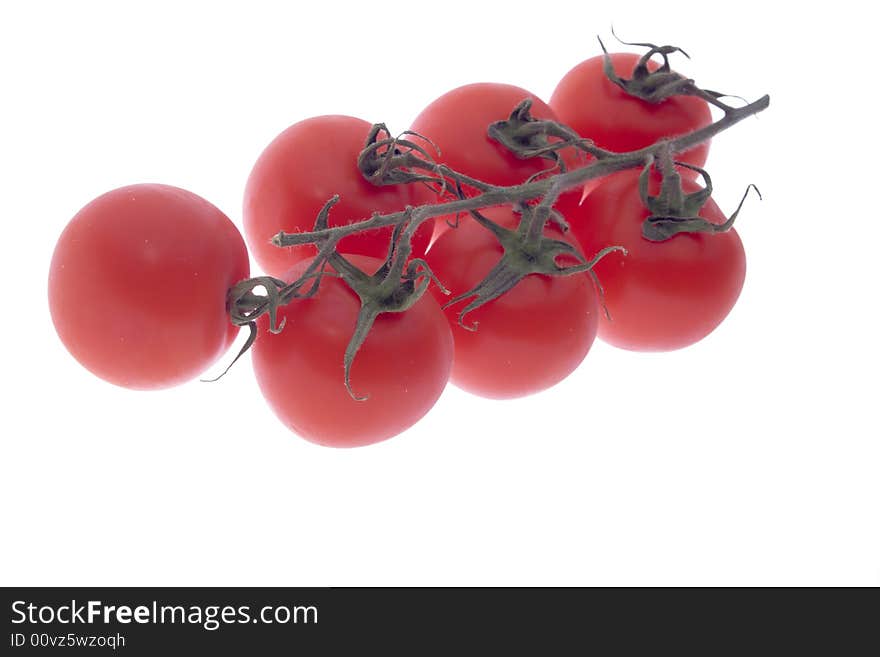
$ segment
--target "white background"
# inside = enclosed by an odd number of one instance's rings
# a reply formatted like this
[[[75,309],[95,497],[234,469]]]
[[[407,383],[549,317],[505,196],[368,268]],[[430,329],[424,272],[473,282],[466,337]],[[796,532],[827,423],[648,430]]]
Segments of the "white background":
[[[873,22],[847,1],[834,3],[834,13],[797,12],[766,2],[705,9],[693,3],[617,3],[513,2],[484,3],[353,3],[7,2],[0,9],[0,180],[3,230],[2,441],[0,456],[0,583],[7,585],[639,585],[880,585],[880,452],[877,416],[877,138]],[[312,115],[343,112],[404,129],[424,105],[450,88],[477,80],[515,83],[547,98],[568,68],[598,52],[595,34],[610,38],[611,23],[623,38],[681,44],[694,58],[676,66],[707,87],[754,98],[770,92],[771,108],[716,138],[709,160],[721,206],[731,211],[748,183],[759,184],[765,201],[750,198],[738,222],[750,263],[744,294],[726,323],[702,343],[682,352],[649,355],[623,352],[598,343],[576,374],[553,390],[516,402],[489,402],[451,388],[417,427],[381,445],[348,451],[320,448],[289,434],[264,405],[245,359],[223,381],[149,393],[125,391],[95,379],[69,356],[51,329],[45,283],[53,245],[68,219],[92,197],[123,184],[151,181],[186,187],[219,205],[239,226],[243,182],[261,149],[287,125]]]

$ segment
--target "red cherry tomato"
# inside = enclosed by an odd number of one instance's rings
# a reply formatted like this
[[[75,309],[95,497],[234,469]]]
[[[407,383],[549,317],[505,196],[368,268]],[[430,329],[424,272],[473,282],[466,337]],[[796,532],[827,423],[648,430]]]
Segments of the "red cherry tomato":
[[[392,437],[410,427],[429,411],[441,394],[449,378],[453,351],[452,337],[446,320],[436,301],[428,293],[404,313],[386,313],[379,316],[355,357],[351,372],[351,385],[356,394],[369,397],[361,401],[353,399],[344,385],[343,366],[344,353],[354,330],[360,305],[357,295],[338,278],[325,277],[315,297],[296,300],[278,310],[278,322],[287,321],[279,334],[269,332],[268,316],[258,318],[259,333],[252,349],[252,361],[257,380],[264,396],[281,421],[301,437],[326,446],[351,447],[366,445]],[[375,271],[382,262],[376,259],[353,255],[348,259],[366,271]],[[291,281],[304,272],[310,261],[301,261],[286,276]]]
[[[598,147],[617,152],[637,150],[651,145],[662,138],[680,135],[710,124],[712,120],[709,106],[704,100],[691,96],[674,96],[655,104],[631,95],[609,80],[603,70],[604,56],[597,56],[580,63],[565,75],[556,88],[549,102],[561,121],[586,138],[592,139]],[[615,72],[622,78],[630,78],[640,55],[629,53],[613,53],[611,57]],[[705,142],[675,157],[680,160],[700,167],[704,164],[708,155],[709,143]],[[652,61],[648,68],[654,70],[658,65]]]
[[[258,158],[246,185],[243,214],[245,235],[253,256],[266,273],[280,278],[296,261],[314,256],[316,250],[311,245],[282,248],[272,245],[269,240],[280,231],[292,233],[311,231],[322,207],[335,194],[340,195],[340,201],[329,213],[330,227],[368,218],[375,212],[390,213],[434,201],[437,195],[422,184],[376,186],[364,179],[357,166],[358,155],[362,151],[372,125],[355,117],[331,115],[311,118],[292,125],[275,138]],[[346,237],[337,245],[340,252],[386,257],[392,228],[383,228]],[[426,251],[434,222],[428,221],[420,226],[412,241],[413,257],[420,257]]]
[[[426,107],[412,123],[411,130],[429,139],[440,151],[437,160],[455,170],[487,183],[503,186],[519,184],[534,175],[552,167],[552,162],[542,158],[520,159],[499,143],[488,137],[487,131],[489,124],[508,118],[515,107],[524,99],[532,99],[531,113],[535,118],[558,121],[556,114],[547,104],[530,92],[516,86],[498,83],[474,83],[457,88],[439,97]],[[448,228],[445,218],[438,218],[434,228],[434,240]],[[570,167],[576,162],[570,148],[562,155]],[[432,148],[425,146],[430,153]]]
[[[139,184],[112,190],[89,203],[68,223],[55,248],[49,272],[49,306],[56,329],[65,346],[78,361],[96,375],[115,384],[134,389],[166,388],[196,377],[224,354],[238,331],[226,316],[226,291],[249,274],[248,254],[239,231],[218,208],[196,195],[179,188],[155,184]]]
[[[642,222],[650,214],[641,201],[638,189],[639,171],[625,171],[609,177],[578,206],[579,193],[565,194],[556,207],[567,219],[574,234],[587,252],[611,245],[619,245],[627,248],[628,254],[610,253],[594,269],[605,291],[605,302],[612,320],[600,317],[599,338],[621,348],[640,351],[663,351],[677,349],[697,342],[716,328],[732,309],[742,289],[746,266],[742,242],[734,229],[718,234],[679,234],[663,242],[653,242],[641,237]],[[699,214],[711,223],[722,224],[726,218],[710,197]],[[688,194],[701,188],[694,180],[683,178],[683,188]],[[649,188],[650,194],[656,194],[659,186],[656,178],[652,176]]]
[[[455,340],[455,353],[451,381],[465,390],[484,397],[500,399],[524,396],[549,388],[567,377],[584,359],[596,337],[598,306],[593,284],[586,274],[563,276],[528,275],[506,293],[465,316],[465,324],[477,323],[476,331],[467,330],[458,323],[459,314],[467,301],[447,307],[445,311]],[[451,229],[439,237],[426,257],[433,271],[454,296],[466,292],[483,279],[501,258],[503,251],[494,235],[468,217],[455,229]],[[514,227],[518,219],[508,206],[483,210],[485,216],[508,228]],[[559,240],[562,234],[552,228],[547,228],[544,233]],[[434,289],[437,299],[444,303],[450,299]]]

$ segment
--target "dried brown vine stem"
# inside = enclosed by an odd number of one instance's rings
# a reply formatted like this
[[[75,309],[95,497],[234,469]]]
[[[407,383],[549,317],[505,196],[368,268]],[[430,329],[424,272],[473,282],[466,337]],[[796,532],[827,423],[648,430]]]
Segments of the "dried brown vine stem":
[[[612,244],[590,260],[559,241],[544,237],[543,229],[549,220],[565,227],[565,220],[552,207],[561,193],[617,171],[649,165],[655,161],[671,161],[671,155],[690,149],[769,107],[769,95],[736,109],[719,101],[720,94],[699,89],[692,81],[669,73],[666,56],[681,49],[644,44],[651,49],[644,62],[654,53],[663,56],[664,66],[659,70],[664,94],[679,93],[700,96],[723,111],[723,116],[713,123],[689,133],[635,151],[618,153],[599,148],[564,125],[531,117],[529,99],[516,106],[509,117],[488,127],[489,135],[520,158],[540,157],[550,160],[554,166],[545,174],[509,188],[488,184],[436,162],[431,153],[434,145],[419,135],[407,131],[392,138],[384,124],[374,124],[357,164],[365,178],[376,185],[415,183],[432,185],[446,200],[330,227],[328,216],[338,197],[329,200],[317,217],[313,230],[305,233],[278,233],[271,240],[278,247],[314,244],[318,254],[300,278],[288,283],[267,276],[243,281],[230,290],[229,304],[232,323],[249,326],[251,334],[239,356],[250,347],[256,337],[256,317],[269,313],[271,330],[276,330],[275,313],[279,306],[316,293],[323,275],[338,275],[360,296],[363,309],[345,357],[345,384],[355,399],[348,377],[354,357],[376,317],[385,312],[403,312],[419,299],[432,279],[439,284],[423,260],[410,261],[412,237],[419,225],[431,218],[469,214],[499,238],[505,254],[489,275],[473,289],[453,299],[450,303],[471,299],[459,317],[503,294],[528,274],[567,275],[586,272],[595,277],[591,269],[602,255],[616,248]],[[377,273],[369,276],[357,270],[336,251],[336,243],[350,235],[393,225],[394,229],[385,262]],[[507,204],[518,209],[522,220],[515,231],[501,228],[479,213],[482,208]],[[591,159],[583,166],[566,171],[558,152],[565,148],[575,149]],[[668,237],[677,232],[706,229],[700,222],[692,221],[670,227]],[[556,264],[557,255],[573,255],[579,264],[565,267]],[[659,228],[683,218],[676,216],[662,218]],[[264,295],[254,293],[260,286],[268,292]],[[629,81],[611,79],[625,87]]]

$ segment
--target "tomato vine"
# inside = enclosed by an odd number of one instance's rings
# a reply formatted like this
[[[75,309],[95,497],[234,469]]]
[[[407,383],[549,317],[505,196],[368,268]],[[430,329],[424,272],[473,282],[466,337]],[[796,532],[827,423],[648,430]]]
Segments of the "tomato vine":
[[[654,104],[675,95],[697,96],[720,109],[724,115],[711,124],[637,150],[618,152],[603,149],[557,121],[535,118],[530,111],[532,101],[527,98],[514,107],[509,116],[488,126],[488,135],[520,159],[547,158],[549,169],[518,185],[501,186],[482,181],[436,161],[428,138],[407,130],[394,138],[384,124],[374,124],[356,163],[363,177],[376,186],[416,183],[431,186],[441,197],[441,201],[363,218],[345,225],[329,226],[328,217],[339,196],[329,199],[317,216],[312,231],[296,233],[279,232],[271,240],[277,248],[314,244],[318,254],[299,276],[289,283],[273,277],[258,277],[240,282],[229,291],[228,304],[232,324],[250,327],[250,335],[239,356],[252,345],[257,335],[256,318],[268,313],[270,331],[281,331],[275,320],[279,306],[314,295],[329,267],[360,297],[361,311],[344,359],[344,382],[352,397],[358,399],[349,380],[352,361],[378,315],[408,310],[424,293],[432,280],[442,287],[423,258],[412,259],[412,239],[421,224],[436,217],[470,215],[497,238],[503,247],[503,257],[485,278],[468,291],[452,298],[447,305],[469,300],[458,316],[461,326],[468,313],[507,292],[526,276],[537,273],[556,276],[590,273],[601,257],[622,248],[611,244],[588,258],[567,242],[543,234],[548,221],[566,227],[566,219],[553,208],[561,193],[622,170],[643,167],[643,180],[656,162],[664,183],[659,197],[642,196],[652,213],[642,225],[645,238],[660,242],[682,232],[716,232],[729,229],[739,210],[722,226],[710,225],[696,214],[711,192],[711,180],[703,168],[685,165],[703,175],[706,185],[704,191],[684,196],[674,165],[674,155],[688,150],[769,107],[769,95],[737,108],[720,101],[724,94],[698,88],[693,81],[669,70],[668,55],[681,51],[680,47],[633,43],[649,48],[628,80],[615,75],[606,50],[606,76],[628,93]],[[376,273],[367,276],[336,249],[340,241],[348,236],[385,227],[394,227],[384,264]],[[521,219],[514,231],[498,225],[479,211],[499,204],[513,207]],[[564,149],[575,149],[584,161],[582,167],[567,167],[559,153]],[[646,64],[653,55],[662,56],[663,65],[650,72]],[[571,256],[578,264],[558,265],[557,256]]]

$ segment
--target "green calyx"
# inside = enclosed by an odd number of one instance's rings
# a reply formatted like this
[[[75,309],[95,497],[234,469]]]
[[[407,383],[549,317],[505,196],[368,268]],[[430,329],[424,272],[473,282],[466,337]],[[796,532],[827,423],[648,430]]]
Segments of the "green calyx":
[[[649,161],[643,169],[639,178],[639,192],[643,203],[651,213],[642,223],[642,236],[649,241],[660,242],[667,240],[680,233],[724,233],[732,227],[751,188],[761,197],[760,191],[752,183],[748,186],[737,208],[724,223],[719,224],[711,223],[698,214],[711,196],[713,189],[711,178],[706,170],[686,163],[672,161],[669,151],[663,151],[660,168],[662,178],[660,193],[651,197],[648,192],[649,179],[654,160]],[[705,186],[697,191],[687,194],[683,190],[680,176],[675,166],[688,168],[699,173],[704,180]]]
[[[627,252],[622,247],[614,246],[603,249],[589,261],[569,242],[543,236],[543,228],[547,221],[564,222],[551,207],[542,203],[536,206],[518,205],[516,209],[522,215],[518,226],[515,231],[501,226],[474,209],[469,214],[482,226],[494,234],[503,248],[503,255],[499,261],[480,283],[468,291],[453,298],[445,304],[444,308],[468,299],[471,301],[459,312],[458,323],[462,328],[473,331],[477,329],[478,323],[465,324],[465,316],[502,295],[514,287],[527,276],[535,274],[558,276],[587,272],[595,278],[592,268],[603,257],[613,251]],[[556,260],[565,255],[578,261],[577,265],[561,266]]]
[[[674,95],[702,95],[693,81],[671,70],[668,57],[670,54],[679,53],[689,58],[688,54],[679,47],[670,45],[660,46],[650,43],[634,43],[620,42],[626,45],[645,47],[649,49],[638,61],[630,79],[622,78],[616,74],[611,58],[600,37],[599,41],[604,54],[604,71],[609,80],[631,95],[656,105]],[[660,67],[652,71],[647,66],[653,55],[661,55],[663,62]]]
[[[550,141],[546,123],[533,117],[530,111],[533,103],[531,99],[525,99],[517,105],[507,119],[490,124],[488,128],[488,136],[502,145],[520,159],[527,159],[535,157],[546,159],[564,171],[564,165],[556,149]]]
[[[432,155],[423,147],[408,137],[415,137],[429,144],[430,140],[414,132],[405,130],[399,137],[392,137],[384,123],[373,125],[365,143],[364,149],[360,152],[357,162],[358,169],[366,180],[377,186],[393,185],[418,182],[435,182],[436,176],[419,172],[418,168],[424,168],[426,163],[435,164]]]
[[[356,355],[366,339],[369,332],[378,317],[384,313],[397,313],[407,311],[424,295],[430,282],[434,281],[441,289],[445,290],[423,259],[414,259],[409,262],[402,274],[398,272],[392,254],[373,275],[366,274],[338,253],[334,252],[328,259],[328,263],[336,269],[340,276],[359,297],[361,305],[357,318],[354,332],[346,348],[344,356],[344,383],[351,397],[358,401],[365,401],[370,395],[357,395],[352,388],[350,379],[351,369]]]
[[[395,313],[407,311],[422,297],[431,281],[435,282],[444,292],[448,293],[432,272],[426,261],[417,257],[407,262],[410,234],[415,226],[409,226],[407,222],[402,222],[394,226],[385,261],[375,273],[368,275],[335,250],[335,243],[327,242],[321,246],[318,257],[309,268],[320,267],[321,273],[325,263],[333,267],[339,276],[359,297],[361,305],[357,318],[355,329],[344,353],[344,384],[352,398],[358,401],[365,401],[370,395],[357,395],[351,385],[350,374],[355,357],[376,320],[383,313]],[[337,194],[325,204],[315,222],[315,231],[325,230],[329,224],[329,211],[340,200]],[[412,218],[412,208],[408,206],[405,212],[408,219]]]
[[[552,165],[550,170],[557,169],[562,172],[566,171],[565,163],[559,154],[560,150],[567,147],[573,147],[578,150],[595,155],[602,149],[596,149],[592,141],[582,137],[569,128],[553,121],[538,119],[531,115],[532,99],[526,98],[517,105],[507,119],[491,123],[487,130],[488,137],[497,142],[519,159],[542,158],[550,161]]]
[[[617,39],[624,45],[648,48],[647,52],[639,59],[629,79],[619,77],[614,69],[612,60],[602,40],[597,38],[604,53],[603,71],[608,79],[628,94],[653,104],[658,104],[674,96],[696,96],[728,113],[734,109],[721,100],[730,95],[698,87],[693,80],[670,69],[669,55],[678,53],[691,58],[682,48],[670,45],[659,46],[646,42],[627,42]],[[662,64],[654,70],[649,70],[648,63],[655,54],[662,57]]]

